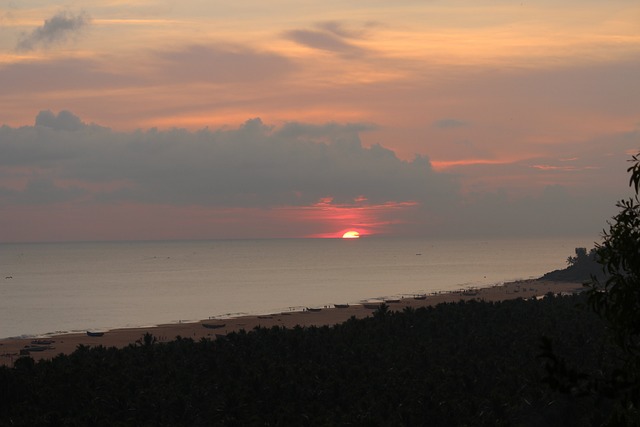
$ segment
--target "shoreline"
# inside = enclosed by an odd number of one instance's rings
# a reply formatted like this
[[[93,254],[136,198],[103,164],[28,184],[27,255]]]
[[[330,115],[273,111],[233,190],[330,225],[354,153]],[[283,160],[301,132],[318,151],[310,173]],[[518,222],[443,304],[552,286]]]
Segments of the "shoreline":
[[[145,333],[150,333],[160,342],[172,341],[178,336],[196,341],[202,339],[215,339],[217,335],[223,335],[243,329],[249,331],[257,327],[269,327],[276,326],[290,328],[297,326],[330,326],[341,323],[352,317],[361,318],[369,316],[376,310],[364,302],[339,309],[333,304],[311,309],[284,311],[278,313],[229,317],[225,315],[199,320],[151,326],[106,330],[102,336],[88,336],[86,332],[71,332],[58,335],[49,334],[39,337],[17,337],[0,339],[0,365],[12,366],[15,361],[27,347],[36,346],[28,355],[37,361],[41,359],[50,359],[60,354],[70,354],[80,345],[114,347],[122,348],[142,340]],[[542,296],[550,292],[556,294],[577,292],[583,288],[582,283],[570,282],[556,282],[537,279],[526,279],[483,287],[429,294],[423,299],[408,297],[385,301],[392,311],[402,311],[406,306],[415,308],[436,305],[440,303],[475,299],[489,302],[521,298],[525,299]]]

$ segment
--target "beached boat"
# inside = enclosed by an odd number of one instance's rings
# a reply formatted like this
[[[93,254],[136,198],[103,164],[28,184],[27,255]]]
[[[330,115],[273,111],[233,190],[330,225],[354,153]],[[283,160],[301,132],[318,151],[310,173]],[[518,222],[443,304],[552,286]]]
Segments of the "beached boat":
[[[377,309],[384,303],[364,303],[363,306],[364,308],[369,309]]]
[[[334,307],[337,308],[349,308],[349,304],[334,304]]]
[[[24,347],[23,350],[27,352],[38,352],[51,349],[53,347],[51,347],[47,345],[46,346],[40,345],[28,345]]]
[[[416,300],[424,300],[426,299],[426,295],[422,294],[423,295],[415,295],[414,298]]]
[[[321,308],[307,308],[306,310],[310,312],[318,312],[322,310]]]
[[[216,329],[221,328],[226,326],[226,324],[216,324],[202,323],[202,326],[206,328],[212,329]]]
[[[385,299],[384,302],[387,303],[399,303],[400,301],[400,299],[398,298],[393,298],[389,299]]]
[[[90,331],[88,331],[86,332],[87,336],[92,337],[102,337],[104,334],[104,332]]]
[[[34,339],[36,340],[32,340],[31,343],[33,345],[50,345],[54,343],[55,342],[54,340],[42,339]]]

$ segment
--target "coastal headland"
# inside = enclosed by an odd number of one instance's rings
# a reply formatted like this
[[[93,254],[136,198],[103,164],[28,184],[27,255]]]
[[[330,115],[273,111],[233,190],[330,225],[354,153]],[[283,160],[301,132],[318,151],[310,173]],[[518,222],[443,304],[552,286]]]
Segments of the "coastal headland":
[[[27,355],[35,360],[50,359],[59,354],[70,354],[79,346],[100,346],[120,348],[143,341],[145,334],[151,334],[159,342],[172,341],[178,336],[195,340],[214,339],[218,336],[241,330],[249,331],[257,327],[269,328],[276,326],[285,328],[331,325],[342,323],[352,317],[363,318],[371,315],[378,304],[385,302],[391,311],[400,311],[407,307],[415,308],[465,300],[496,301],[520,298],[526,299],[544,296],[548,293],[560,294],[578,292],[583,288],[582,284],[574,282],[559,282],[535,279],[510,282],[494,286],[423,295],[409,296],[396,300],[373,300],[369,303],[347,304],[342,301],[334,301],[323,307],[314,307],[303,310],[295,310],[257,316],[245,316],[230,318],[212,318],[196,322],[163,324],[151,327],[118,329],[105,331],[97,336],[90,336],[86,333],[57,335],[39,339],[31,338],[9,338],[0,340],[0,365],[12,365],[17,358]]]

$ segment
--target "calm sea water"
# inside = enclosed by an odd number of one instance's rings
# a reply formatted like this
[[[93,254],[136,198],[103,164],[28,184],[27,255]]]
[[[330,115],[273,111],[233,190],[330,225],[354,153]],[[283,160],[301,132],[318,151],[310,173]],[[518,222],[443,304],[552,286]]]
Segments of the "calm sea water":
[[[331,239],[235,240],[167,242],[12,244],[0,244],[0,338],[51,333],[142,326],[242,314],[256,314],[337,303],[353,303],[373,298],[452,290],[473,286],[485,286],[515,279],[538,277],[548,271],[564,267],[566,258],[574,253],[574,247],[592,247],[594,238],[466,240],[363,238],[357,240]]]

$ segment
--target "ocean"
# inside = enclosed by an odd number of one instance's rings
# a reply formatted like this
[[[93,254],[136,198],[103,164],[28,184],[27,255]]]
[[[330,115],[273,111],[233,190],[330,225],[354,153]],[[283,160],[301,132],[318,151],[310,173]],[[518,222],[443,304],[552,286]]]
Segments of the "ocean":
[[[379,238],[368,237],[359,239],[289,239],[135,242],[0,244],[0,338],[34,336],[99,329],[148,326],[166,323],[194,321],[207,318],[269,313],[342,303],[357,303],[373,298],[405,296],[492,285],[518,279],[536,278],[549,271],[565,267],[567,257],[574,254],[575,247],[593,247],[594,238],[475,239]]]

